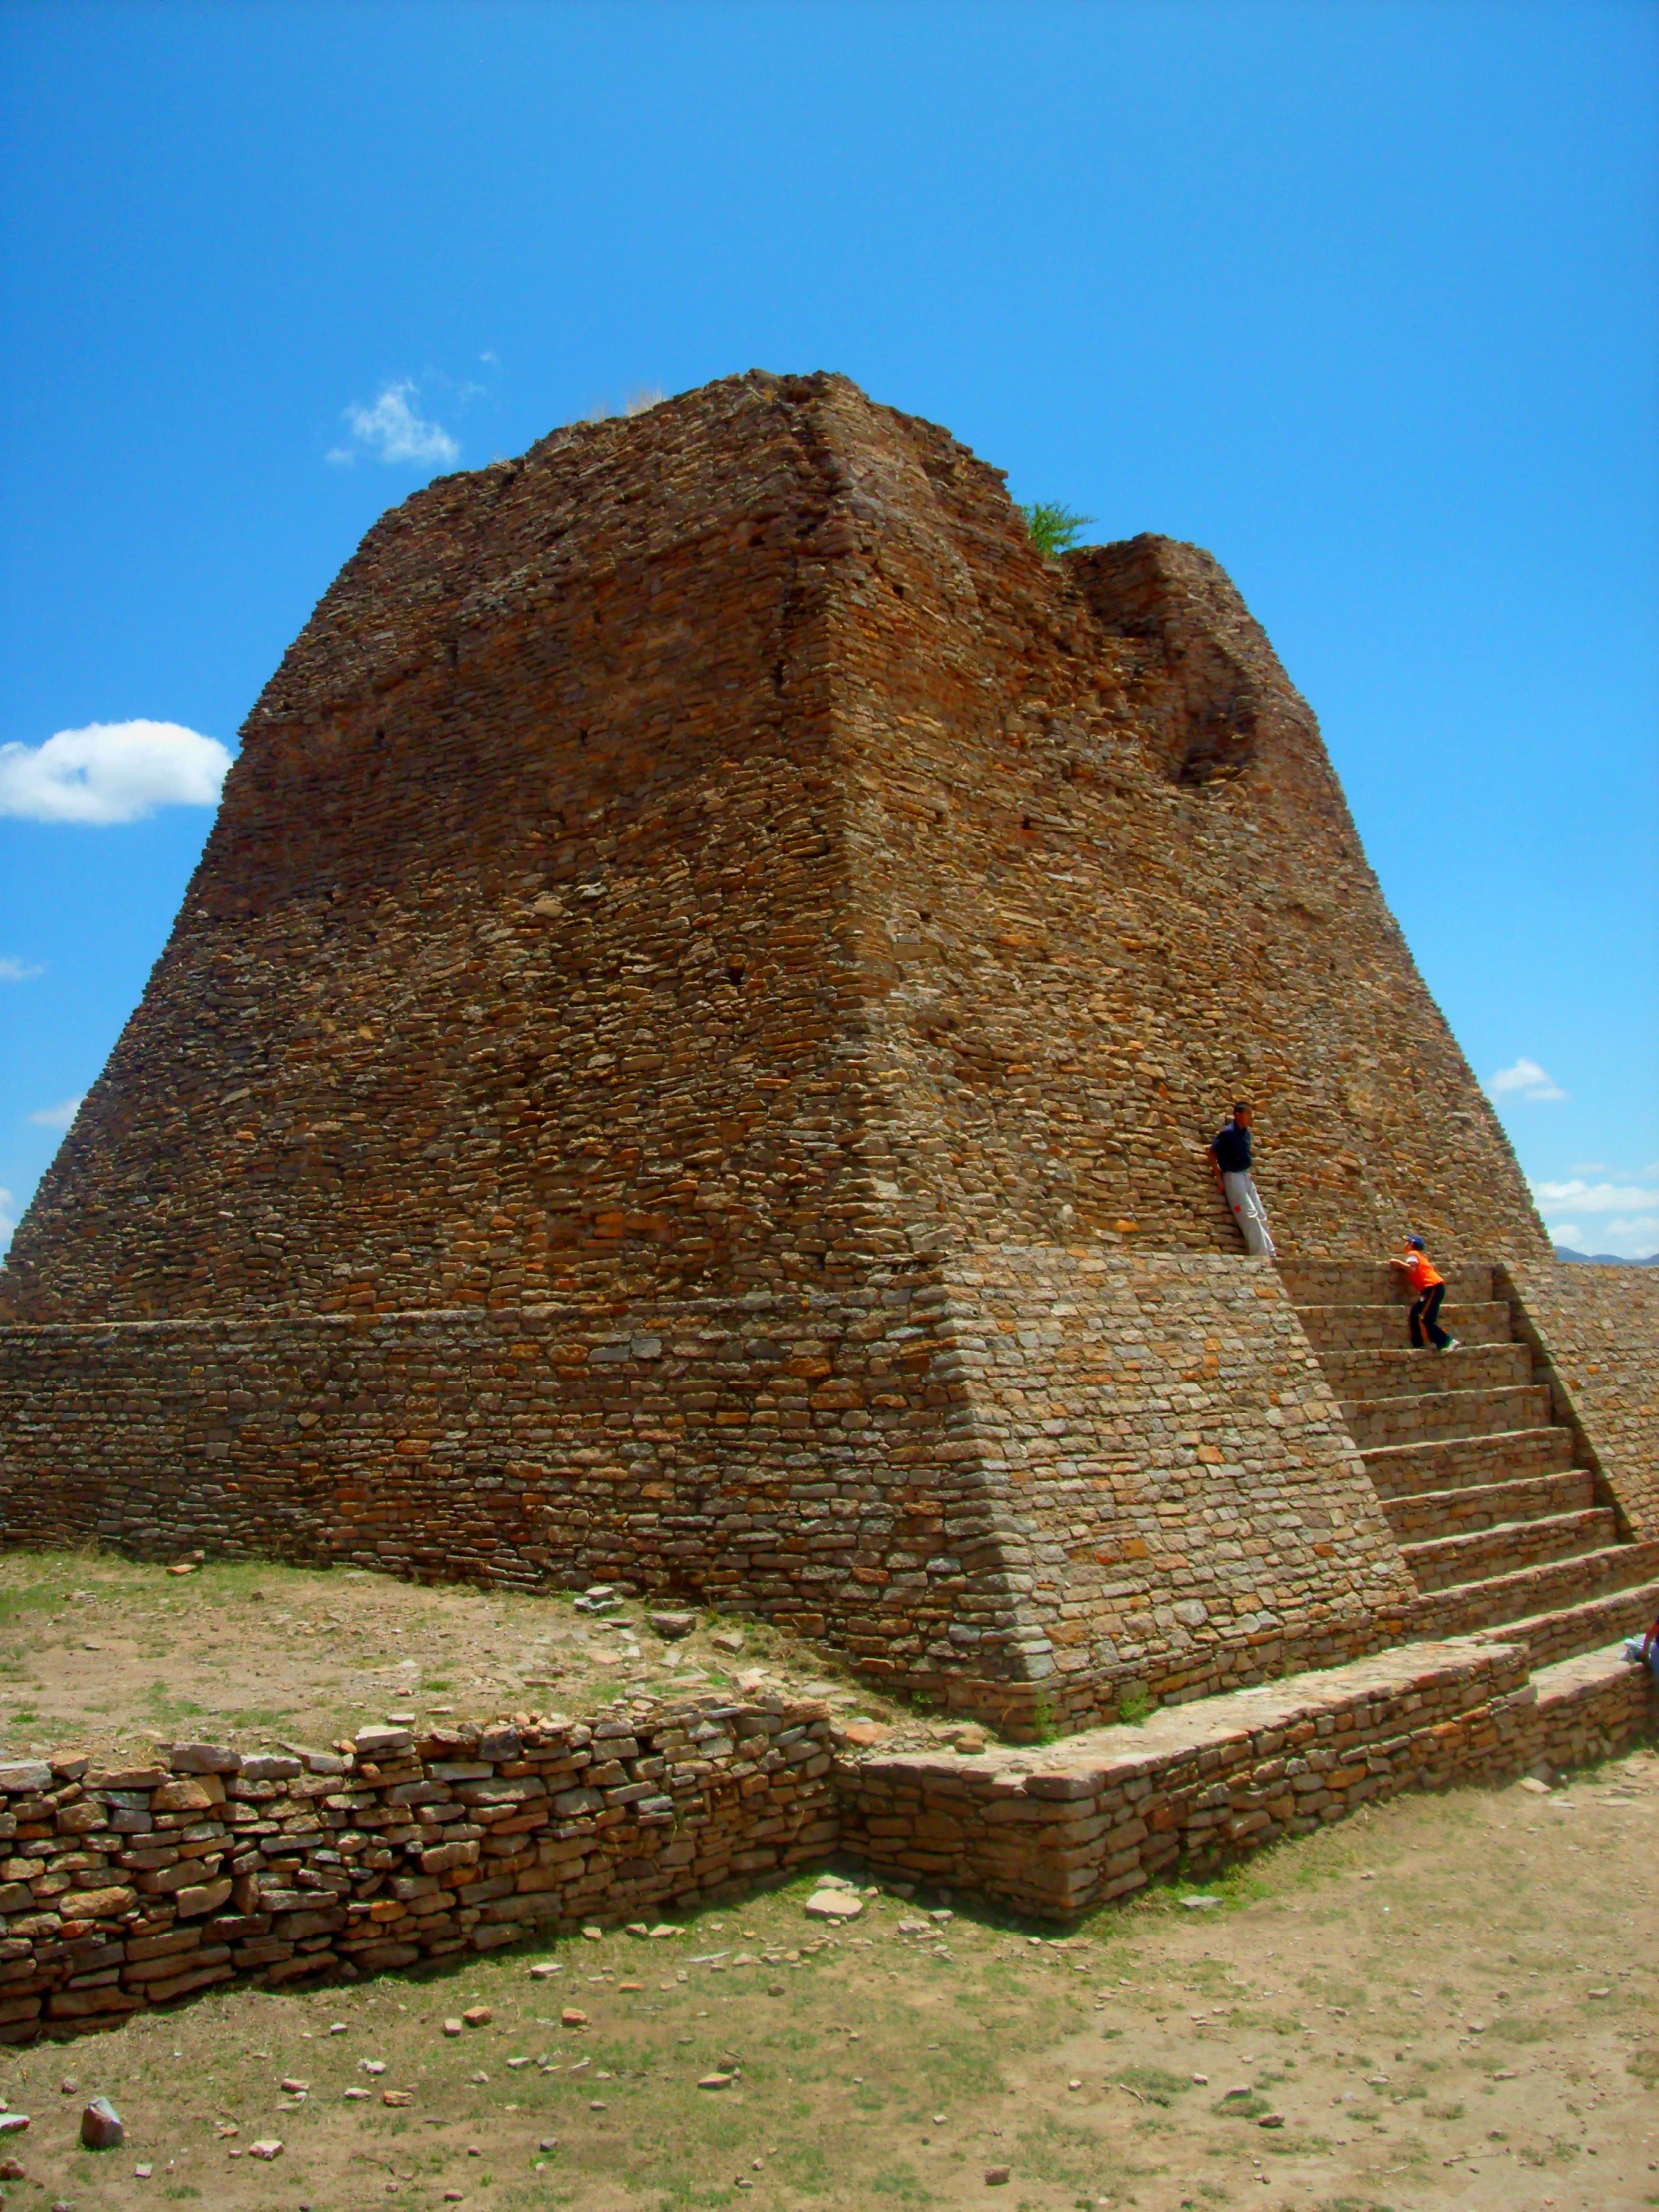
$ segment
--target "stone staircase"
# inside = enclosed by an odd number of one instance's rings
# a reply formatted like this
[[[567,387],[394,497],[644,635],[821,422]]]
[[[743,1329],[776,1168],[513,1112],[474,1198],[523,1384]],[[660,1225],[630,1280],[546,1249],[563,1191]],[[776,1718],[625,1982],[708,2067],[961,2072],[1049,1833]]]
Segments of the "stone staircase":
[[[1550,1386],[1534,1378],[1532,1355],[1488,1266],[1449,1267],[1441,1325],[1459,1340],[1459,1350],[1439,1355],[1410,1348],[1407,1329],[1409,1294],[1385,1264],[1286,1260],[1279,1269],[1420,1592],[1410,1627],[1414,1638],[1481,1634],[1526,1640],[1535,1671],[1614,1643],[1659,1614],[1659,1542],[1626,1541],[1594,1473],[1579,1463],[1572,1430],[1556,1421]]]

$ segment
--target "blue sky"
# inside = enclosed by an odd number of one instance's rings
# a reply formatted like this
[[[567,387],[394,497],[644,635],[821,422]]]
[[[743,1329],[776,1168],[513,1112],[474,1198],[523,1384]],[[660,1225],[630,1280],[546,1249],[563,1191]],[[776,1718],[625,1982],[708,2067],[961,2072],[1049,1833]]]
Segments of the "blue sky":
[[[1551,1224],[1584,1249],[1659,1249],[1659,11],[1646,0],[1112,4],[618,0],[613,4],[0,4],[0,1183],[16,1216],[141,990],[205,837],[218,757],[178,734],[56,735],[148,721],[229,744],[261,685],[374,515],[444,467],[477,465],[643,386],[673,392],[748,367],[844,370],[879,398],[943,422],[1009,474],[1015,497],[1067,500],[1110,538],[1150,528],[1206,544],[1230,570],[1319,715],[1372,859],[1435,994],[1499,1106]]]

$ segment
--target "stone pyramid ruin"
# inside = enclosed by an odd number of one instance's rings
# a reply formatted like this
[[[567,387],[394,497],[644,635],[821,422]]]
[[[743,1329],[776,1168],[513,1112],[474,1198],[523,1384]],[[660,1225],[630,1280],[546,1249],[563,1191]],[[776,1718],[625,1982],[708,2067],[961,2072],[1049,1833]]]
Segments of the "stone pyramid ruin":
[[[433,482],[371,529],[253,708],[205,854],[148,988],[22,1223],[0,1282],[0,1513],[9,1542],[91,1537],[150,1553],[197,1546],[536,1585],[604,1577],[758,1613],[842,1649],[874,1678],[1016,1728],[1078,1725],[1136,1695],[1178,1700],[1430,1635],[1592,1608],[1550,1646],[1559,1658],[1650,1608],[1659,1560],[1659,1284],[1556,1264],[1509,1147],[1381,896],[1309,710],[1215,560],[1155,535],[1044,559],[994,471],[940,428],[873,403],[843,377],[745,374],[622,419],[560,429],[517,460]],[[1245,1259],[1202,1148],[1234,1095],[1257,1103],[1264,1190],[1286,1265]],[[1377,1261],[1409,1225],[1450,1265],[1466,1349],[1424,1368]]]

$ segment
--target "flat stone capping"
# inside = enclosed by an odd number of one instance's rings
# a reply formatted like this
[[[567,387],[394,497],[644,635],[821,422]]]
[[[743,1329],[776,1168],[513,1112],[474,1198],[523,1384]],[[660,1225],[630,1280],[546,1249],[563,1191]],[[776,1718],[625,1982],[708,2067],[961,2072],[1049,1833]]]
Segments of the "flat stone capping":
[[[1463,1640],[1413,1646],[1153,1713],[1144,1724],[1091,1730],[1042,1750],[865,1757],[837,1762],[841,1847],[881,1873],[958,1888],[1040,1917],[1066,1920],[1184,1867],[1200,1880],[1286,1835],[1306,1833],[1407,1789],[1511,1776],[1537,1763],[1608,1755],[1652,1727],[1651,1679],[1613,1652],[1551,1670],[1551,1697],[1540,1700],[1525,1645]]]

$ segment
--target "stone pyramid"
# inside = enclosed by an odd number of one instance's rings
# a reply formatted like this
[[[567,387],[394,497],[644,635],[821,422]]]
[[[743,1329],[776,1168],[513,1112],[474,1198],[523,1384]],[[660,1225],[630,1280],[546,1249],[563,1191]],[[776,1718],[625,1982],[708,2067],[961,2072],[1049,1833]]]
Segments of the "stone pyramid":
[[[992,470],[942,429],[875,404],[842,377],[748,373],[624,419],[561,429],[517,460],[437,481],[376,523],[254,706],[204,857],[147,991],[20,1227],[0,1287],[12,1420],[0,1484],[12,1535],[77,1531],[142,1549],[191,1542],[531,1582],[604,1572],[769,1613],[929,1694],[983,1710],[1088,1714],[1130,1682],[1173,1696],[1397,1636],[1412,1584],[1278,1277],[1241,1256],[1202,1150],[1232,1096],[1257,1102],[1264,1192],[1286,1252],[1356,1262],[1416,1225],[1452,1257],[1545,1266],[1549,1250],[1514,1159],[1368,868],[1312,716],[1214,559],[1156,536],[1044,560]]]

